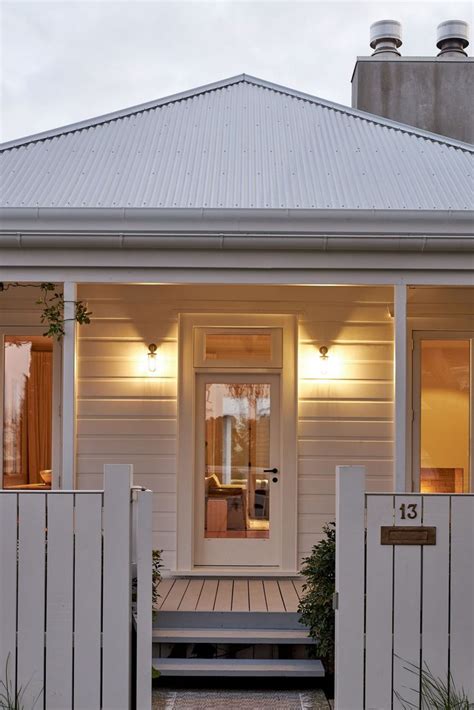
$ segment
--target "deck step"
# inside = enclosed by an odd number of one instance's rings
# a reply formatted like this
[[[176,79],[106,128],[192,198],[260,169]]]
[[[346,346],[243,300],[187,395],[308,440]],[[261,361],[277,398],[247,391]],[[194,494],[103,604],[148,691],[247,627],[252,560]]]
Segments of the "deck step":
[[[268,677],[272,676],[287,677],[324,677],[325,673],[322,663],[318,660],[294,660],[272,659],[268,660],[252,659],[187,659],[153,658],[153,667],[164,676],[209,676]]]
[[[257,628],[253,629],[231,628],[153,628],[153,642],[158,643],[203,643],[228,644],[314,644],[313,640],[309,638],[306,629],[267,629]]]

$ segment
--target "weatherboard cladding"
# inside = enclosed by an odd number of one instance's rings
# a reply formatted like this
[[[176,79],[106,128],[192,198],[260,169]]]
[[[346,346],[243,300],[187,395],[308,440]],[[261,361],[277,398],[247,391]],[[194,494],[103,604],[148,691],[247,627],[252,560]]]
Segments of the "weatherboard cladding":
[[[6,207],[286,208],[472,210],[472,154],[468,146],[279,87],[244,75],[194,91],[101,118],[5,145],[0,153],[0,205]]]

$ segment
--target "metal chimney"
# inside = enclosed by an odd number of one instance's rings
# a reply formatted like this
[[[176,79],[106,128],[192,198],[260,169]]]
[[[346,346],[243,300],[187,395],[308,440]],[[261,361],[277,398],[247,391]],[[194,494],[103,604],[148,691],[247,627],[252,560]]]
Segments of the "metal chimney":
[[[398,49],[402,44],[402,27],[400,22],[393,20],[381,20],[370,25],[370,45],[374,50],[373,55],[377,55],[383,53],[389,53],[399,55]]]
[[[467,22],[458,20],[448,20],[439,24],[437,28],[437,46],[440,50],[438,56],[450,55],[460,57],[458,55],[467,56],[465,49],[469,43],[469,26]]]

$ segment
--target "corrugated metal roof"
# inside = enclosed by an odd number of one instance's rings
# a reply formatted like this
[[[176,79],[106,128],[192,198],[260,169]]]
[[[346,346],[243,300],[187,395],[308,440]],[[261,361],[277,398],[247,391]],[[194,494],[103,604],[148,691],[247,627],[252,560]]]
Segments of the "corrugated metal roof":
[[[9,207],[284,208],[465,210],[473,208],[472,150],[465,144],[296,92],[246,75],[242,75],[178,95],[9,143],[0,147],[0,206]]]

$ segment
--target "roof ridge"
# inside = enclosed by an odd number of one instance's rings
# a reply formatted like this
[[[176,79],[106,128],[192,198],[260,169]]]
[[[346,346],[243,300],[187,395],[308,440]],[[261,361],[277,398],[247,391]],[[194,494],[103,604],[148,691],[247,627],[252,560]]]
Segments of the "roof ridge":
[[[458,148],[474,153],[474,145],[412,126],[340,104],[247,74],[243,73],[231,77],[213,82],[147,102],[97,116],[27,136],[0,143],[0,151],[3,151],[89,128],[155,109],[168,104],[178,102],[205,93],[209,93],[235,84],[244,82],[320,106],[379,125],[406,133],[435,142]]]

